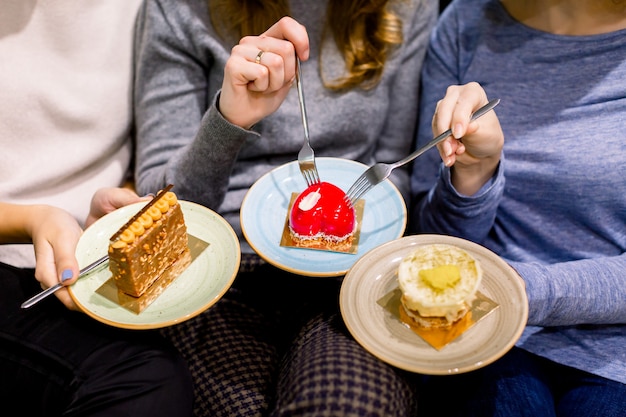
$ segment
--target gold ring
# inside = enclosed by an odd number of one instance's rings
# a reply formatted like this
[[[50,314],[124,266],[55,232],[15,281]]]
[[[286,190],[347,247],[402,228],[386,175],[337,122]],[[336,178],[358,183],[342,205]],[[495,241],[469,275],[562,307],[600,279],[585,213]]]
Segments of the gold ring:
[[[262,56],[264,53],[264,51],[262,50],[260,50],[255,59],[255,63],[258,64],[260,64]]]

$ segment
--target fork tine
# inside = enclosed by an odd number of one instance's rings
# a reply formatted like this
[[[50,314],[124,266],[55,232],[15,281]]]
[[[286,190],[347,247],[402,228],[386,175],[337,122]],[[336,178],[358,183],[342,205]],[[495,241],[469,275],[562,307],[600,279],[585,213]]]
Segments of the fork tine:
[[[368,191],[372,188],[372,184],[368,183],[364,183],[350,198],[350,200],[353,205],[355,205],[358,200]]]
[[[314,184],[315,182],[311,169],[304,169],[302,172],[302,173],[305,178],[307,185],[310,186]]]
[[[307,172],[309,180],[310,185],[316,184],[320,182],[319,179],[319,177],[315,168],[310,168],[312,169],[308,169]]]
[[[364,179],[365,181],[365,177],[366,176],[362,175],[358,177],[345,194],[351,199],[357,189],[362,186]]]
[[[354,206],[358,200],[370,187],[370,185],[364,172],[357,180],[356,180],[347,192],[346,195],[347,198],[352,204]]]
[[[345,199],[350,201],[352,200],[352,196],[356,187],[357,183],[360,179],[357,179],[346,192],[345,196],[344,197]]]
[[[310,187],[311,183],[308,175],[308,171],[305,169],[301,169],[301,173],[303,176],[308,187],[309,185]]]
[[[316,184],[321,182],[320,179],[316,166],[315,165],[313,171],[312,169],[312,174],[314,182]]]

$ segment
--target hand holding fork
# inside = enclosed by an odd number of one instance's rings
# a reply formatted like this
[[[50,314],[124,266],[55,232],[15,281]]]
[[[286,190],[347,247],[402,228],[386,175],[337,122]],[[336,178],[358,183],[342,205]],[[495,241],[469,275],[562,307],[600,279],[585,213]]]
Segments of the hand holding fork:
[[[396,168],[406,164],[412,161],[429,149],[435,146],[452,134],[452,131],[449,129],[436,137],[429,142],[400,161],[391,164],[381,163],[376,163],[366,170],[354,183],[346,193],[345,200],[350,202],[354,206],[359,199],[372,188],[390,176],[391,172]],[[472,114],[471,121],[475,120],[494,108],[500,101],[500,99],[493,99],[485,105]]]

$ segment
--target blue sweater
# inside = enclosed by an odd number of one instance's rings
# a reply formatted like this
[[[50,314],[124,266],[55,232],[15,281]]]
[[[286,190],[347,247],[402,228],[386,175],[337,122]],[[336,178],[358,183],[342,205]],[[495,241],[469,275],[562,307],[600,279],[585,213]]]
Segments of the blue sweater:
[[[447,86],[477,81],[484,87],[489,97],[503,100],[496,109],[506,139],[498,173],[474,196],[464,196],[455,191],[435,149],[415,161],[411,182],[412,194],[416,196],[411,222],[412,232],[449,234],[472,240],[498,253],[516,269],[525,282],[529,303],[528,325],[517,346],[558,362],[626,384],[626,198],[626,30],[594,36],[560,36],[534,30],[512,19],[497,0],[456,0],[445,11],[432,37],[422,75],[423,85],[418,140],[419,145],[432,138],[431,121],[437,100],[443,97]]]

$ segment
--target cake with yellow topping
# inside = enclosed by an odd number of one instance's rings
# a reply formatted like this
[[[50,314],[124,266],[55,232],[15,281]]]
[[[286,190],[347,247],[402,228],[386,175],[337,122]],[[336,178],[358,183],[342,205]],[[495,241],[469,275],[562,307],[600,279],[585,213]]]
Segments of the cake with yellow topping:
[[[401,292],[401,307],[406,316],[417,325],[426,328],[443,328],[448,327],[464,317],[470,309],[478,288],[482,279],[482,270],[479,261],[466,251],[456,246],[445,244],[432,244],[420,246],[402,260],[398,269],[398,281]]]
[[[181,207],[175,194],[169,190],[170,186],[159,194],[112,236],[108,249],[109,261],[109,267],[118,290],[134,297],[140,297],[170,268],[176,264],[189,263],[191,258],[188,243],[187,230]]]

